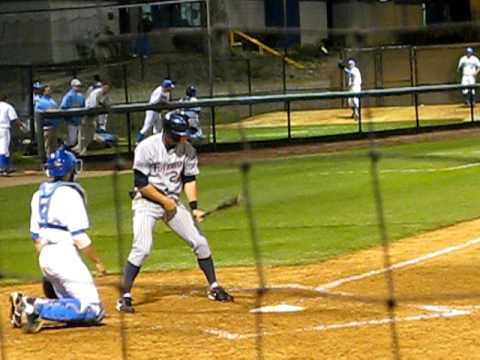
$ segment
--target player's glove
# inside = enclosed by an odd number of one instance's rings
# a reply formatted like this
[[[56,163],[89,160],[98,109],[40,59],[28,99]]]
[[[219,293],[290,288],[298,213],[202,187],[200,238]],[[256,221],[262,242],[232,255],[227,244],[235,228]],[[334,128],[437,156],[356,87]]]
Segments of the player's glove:
[[[339,69],[343,70],[346,66],[345,65],[344,63],[340,61],[339,63],[338,61],[338,65]]]

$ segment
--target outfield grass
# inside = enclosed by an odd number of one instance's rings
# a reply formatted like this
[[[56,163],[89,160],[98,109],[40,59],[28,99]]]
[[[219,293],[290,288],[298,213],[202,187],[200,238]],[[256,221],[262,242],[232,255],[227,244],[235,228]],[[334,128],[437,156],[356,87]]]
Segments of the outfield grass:
[[[333,135],[353,133],[359,133],[359,125],[352,120],[351,123],[345,124],[323,125],[312,125],[292,126],[290,135],[294,138],[300,138]],[[286,123],[285,126],[275,127],[255,127],[245,128],[245,135],[248,141],[283,139],[288,138],[288,129]],[[375,131],[415,128],[417,124],[413,121],[396,121],[368,123],[366,120],[362,124],[362,132]],[[217,130],[217,142],[222,143],[237,142],[241,142],[241,135],[238,129],[232,128],[219,127]],[[438,126],[463,122],[463,120],[426,120],[420,122],[420,126],[424,127],[433,126]]]
[[[264,263],[271,265],[316,262],[379,244],[379,238],[369,161],[364,150],[304,156],[256,162],[252,168],[250,182],[255,217]],[[480,191],[477,167],[453,168],[466,163],[441,158],[445,156],[453,157],[478,156],[480,149],[477,138],[385,147],[381,151],[388,157],[379,162],[382,194],[389,237],[394,240],[476,217],[480,214]],[[0,213],[0,269],[12,273],[20,273],[28,277],[38,275],[37,265],[28,232],[29,202],[36,185],[0,189],[1,208]],[[250,265],[254,263],[247,219],[243,207],[212,215],[202,226],[210,241],[218,265]],[[111,177],[80,179],[88,194],[89,210],[92,226],[90,233],[110,269],[120,271]],[[241,191],[241,174],[237,166],[204,166],[199,180],[201,205],[207,208],[225,198]],[[145,268],[151,270],[195,267],[195,260],[188,248],[161,223],[156,228],[156,240],[154,250]],[[125,256],[130,248],[131,232],[130,202],[127,193],[131,184],[131,175],[121,175],[118,192],[121,199],[121,226],[125,243],[123,250]],[[408,156],[428,155],[433,157],[420,160],[387,158],[396,154]]]

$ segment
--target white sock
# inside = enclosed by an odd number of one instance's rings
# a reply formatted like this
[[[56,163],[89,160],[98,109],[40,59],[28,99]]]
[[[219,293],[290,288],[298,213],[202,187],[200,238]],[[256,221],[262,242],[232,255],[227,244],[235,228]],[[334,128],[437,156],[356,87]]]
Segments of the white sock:
[[[217,282],[213,282],[210,286],[210,290],[211,289],[215,288],[219,286]]]

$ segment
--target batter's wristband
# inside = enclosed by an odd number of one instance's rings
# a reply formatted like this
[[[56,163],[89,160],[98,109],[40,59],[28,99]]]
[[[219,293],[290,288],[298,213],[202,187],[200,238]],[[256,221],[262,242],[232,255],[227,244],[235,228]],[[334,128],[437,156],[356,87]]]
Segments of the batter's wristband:
[[[192,211],[197,209],[198,207],[198,202],[196,201],[193,201],[189,202],[190,209],[192,210]]]

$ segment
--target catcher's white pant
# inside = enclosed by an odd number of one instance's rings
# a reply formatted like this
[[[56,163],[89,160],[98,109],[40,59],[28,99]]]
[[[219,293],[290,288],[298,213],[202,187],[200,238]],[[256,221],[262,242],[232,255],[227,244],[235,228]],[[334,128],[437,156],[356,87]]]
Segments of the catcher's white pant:
[[[462,75],[461,85],[474,85],[476,82],[475,76],[473,75],[464,75],[463,77]],[[465,90],[462,90],[463,95],[467,95],[469,92],[469,90],[467,89],[463,89]],[[471,90],[472,94],[475,94],[475,90],[473,89]]]
[[[348,98],[347,102],[348,102],[349,107],[353,108],[355,111],[355,109],[359,109],[360,103],[359,98],[357,97],[350,97],[352,98]],[[361,86],[359,85],[354,85],[349,88],[350,93],[351,92],[360,92],[361,90]]]
[[[9,157],[10,155],[9,151],[10,143],[11,139],[10,130],[9,128],[0,128],[0,155],[5,155],[3,156]]]
[[[153,244],[153,232],[156,222],[164,217],[165,212],[163,208],[159,205],[142,198],[133,200],[132,207],[134,213],[133,220],[133,237],[132,248],[127,261],[140,268],[151,252]],[[171,229],[185,241],[199,259],[204,259],[210,257],[211,253],[207,239],[200,231],[196,225],[190,212],[182,203],[177,204],[177,211],[175,215],[167,224]]]
[[[92,277],[87,267],[82,260],[75,247],[71,244],[46,244],[41,250],[39,257],[39,263],[43,274],[52,284],[58,298],[74,298],[80,301],[82,310],[86,307],[93,304],[100,304],[100,298]]]
[[[161,131],[163,127],[163,121],[162,117],[159,113],[152,110],[147,110],[145,116],[144,123],[142,128],[140,131],[141,134],[146,135],[149,130],[153,127],[153,133],[155,134],[161,132]]]

